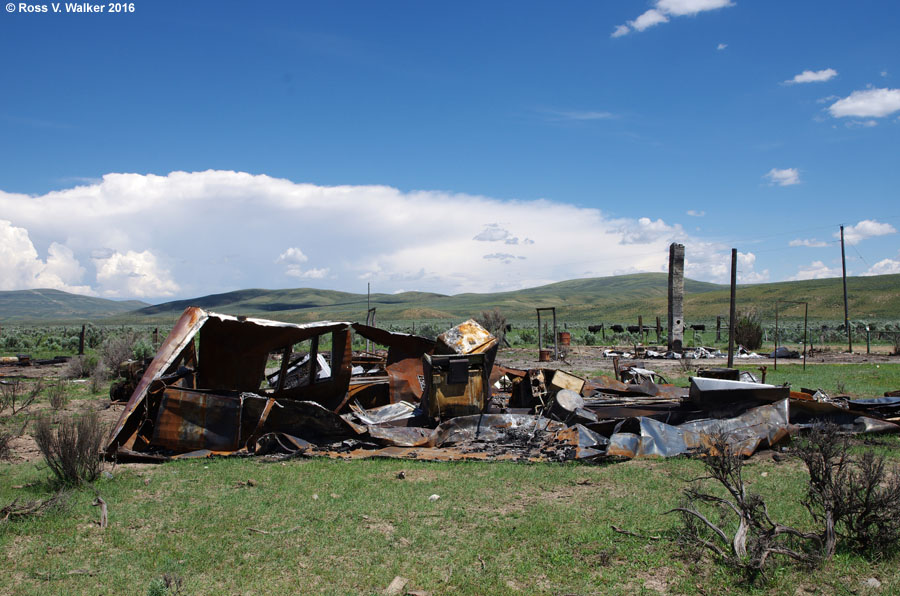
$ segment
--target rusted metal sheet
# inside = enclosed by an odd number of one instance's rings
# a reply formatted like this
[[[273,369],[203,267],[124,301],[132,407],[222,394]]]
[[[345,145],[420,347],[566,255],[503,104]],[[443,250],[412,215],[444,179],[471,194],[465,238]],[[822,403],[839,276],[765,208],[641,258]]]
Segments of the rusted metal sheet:
[[[470,415],[482,412],[486,409],[490,395],[490,389],[488,381],[489,369],[486,369],[485,355],[480,353],[450,356],[444,355],[424,355],[425,394],[424,407],[429,416],[442,420],[449,417]]]
[[[328,379],[276,393],[279,399],[312,399],[332,408],[338,406],[346,394],[350,376],[350,323],[329,321],[302,325],[210,313],[195,307],[188,307],[178,320],[138,384],[113,430],[107,445],[107,453],[111,454],[121,447],[127,450],[146,449],[152,440],[146,427],[148,420],[156,420],[163,404],[165,415],[161,420],[171,430],[179,425],[177,412],[181,411],[183,403],[166,399],[163,389],[175,382],[178,387],[201,389],[213,394],[237,395],[242,392],[260,393],[268,354],[327,333],[332,333],[332,376]],[[154,383],[158,384],[155,403],[147,403],[148,392]],[[195,417],[199,415],[189,401],[183,401],[184,411]],[[196,437],[185,441],[185,445],[197,443]],[[173,438],[170,434],[163,432],[162,436]],[[218,444],[220,438],[211,442]]]
[[[171,389],[164,392],[153,428],[151,445],[177,451],[204,449],[223,451],[235,451],[241,447],[240,441],[243,401],[242,397],[232,397],[179,389]]]

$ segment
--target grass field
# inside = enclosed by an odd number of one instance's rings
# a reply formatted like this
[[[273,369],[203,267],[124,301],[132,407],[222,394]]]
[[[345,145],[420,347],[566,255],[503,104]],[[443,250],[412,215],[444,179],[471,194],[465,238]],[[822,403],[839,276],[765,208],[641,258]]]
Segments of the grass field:
[[[875,577],[883,584],[878,594],[900,593],[900,569],[895,560],[871,561],[844,551],[815,572],[787,564],[774,568],[767,583],[750,587],[725,566],[707,557],[692,561],[675,546],[678,518],[663,514],[678,504],[687,480],[703,475],[703,464],[695,459],[641,460],[590,465],[571,464],[433,463],[386,460],[348,461],[310,459],[225,458],[106,468],[109,473],[89,487],[72,492],[68,506],[38,517],[0,523],[0,594],[159,594],[164,574],[181,579],[181,594],[381,594],[396,575],[409,579],[406,589],[438,594],[865,594],[864,580]],[[776,462],[768,451],[749,459],[744,472],[752,490],[765,496],[774,519],[800,527],[810,528],[809,515],[799,503],[807,478],[802,465],[791,456]],[[867,393],[895,383],[900,365],[882,365],[884,378],[863,374],[862,365],[817,365],[808,367],[809,379],[798,380],[798,365],[780,365],[778,373],[796,385],[826,386],[842,379]],[[0,506],[17,499],[48,498],[53,492],[44,463],[0,463]],[[900,465],[900,436],[866,437],[866,441]],[[100,530],[94,491],[109,504],[109,527]],[[612,526],[660,539],[641,538],[615,533]]]

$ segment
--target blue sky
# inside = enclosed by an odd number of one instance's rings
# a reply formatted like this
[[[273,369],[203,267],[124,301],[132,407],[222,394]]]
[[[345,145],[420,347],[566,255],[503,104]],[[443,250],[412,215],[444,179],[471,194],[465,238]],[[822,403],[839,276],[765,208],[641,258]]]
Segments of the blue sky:
[[[740,250],[740,280],[748,283],[840,275],[839,224],[848,226],[850,274],[900,273],[900,151],[900,4],[885,1],[613,0],[598,2],[178,2],[142,0],[121,14],[57,12],[26,12],[18,2],[0,16],[0,250],[0,290],[51,287],[100,296],[158,301],[251,287],[319,287],[361,292],[369,281],[375,291],[427,290],[448,293],[513,289],[566,279],[665,269],[667,243],[685,242],[689,277],[727,283],[731,247]]]

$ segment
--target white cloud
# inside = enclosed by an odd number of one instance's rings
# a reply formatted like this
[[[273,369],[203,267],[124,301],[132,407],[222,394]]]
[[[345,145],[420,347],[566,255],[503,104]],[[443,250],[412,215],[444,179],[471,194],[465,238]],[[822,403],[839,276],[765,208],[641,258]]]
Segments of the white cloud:
[[[661,238],[667,239],[671,242],[681,239],[685,237],[682,227],[678,224],[671,226],[665,223],[661,218],[654,221],[646,217],[640,217],[636,223],[630,223],[622,227],[621,231],[622,235],[621,244],[644,244],[649,243],[656,239]]]
[[[797,239],[789,241],[789,246],[794,247],[807,247],[818,248],[828,246],[828,243],[824,241],[819,241],[815,239]]]
[[[693,279],[727,283],[730,270],[728,246],[692,236],[680,226],[660,219],[613,217],[598,209],[547,200],[502,200],[481,196],[432,191],[405,192],[386,186],[321,186],[238,172],[207,171],[194,173],[174,172],[167,175],[107,174],[100,183],[31,196],[0,192],[0,213],[17,223],[0,229],[0,284],[17,288],[39,288],[37,274],[56,275],[54,284],[107,296],[144,299],[199,296],[242,288],[315,286],[354,292],[365,291],[365,281],[373,282],[373,291],[388,292],[401,288],[450,293],[510,290],[579,277],[612,275],[616,271],[666,271],[669,243],[676,241],[687,244],[686,273]],[[745,267],[741,279],[758,279],[762,274]],[[58,243],[40,259],[34,246],[51,246]]]
[[[845,117],[876,118],[884,117],[900,110],[900,89],[889,89],[885,88],[879,89],[870,89],[854,91],[850,96],[837,101],[828,108],[831,115],[836,118]]]
[[[687,215],[693,217],[701,217],[705,216],[706,212],[702,210],[695,210],[691,209],[686,212]]]
[[[147,249],[141,252],[129,251],[124,253],[116,252],[105,258],[94,258],[97,271],[97,281],[100,285],[102,295],[109,297],[171,297],[179,290],[179,286],[171,278],[169,272],[160,266],[156,256]]]
[[[49,246],[46,260],[41,260],[26,229],[14,226],[7,220],[0,220],[0,290],[14,290],[44,288],[63,290],[68,292],[91,295],[95,294],[90,287],[78,284],[84,273],[84,269],[74,257],[71,248],[53,241]]]
[[[302,268],[295,266],[290,266],[287,268],[286,275],[287,275],[301,279],[322,279],[326,278],[330,270],[329,268],[312,268],[304,271]]]
[[[867,120],[863,121],[857,120],[850,120],[845,123],[846,128],[864,128],[873,127],[877,126],[878,122],[874,120]]]
[[[883,78],[887,78],[889,75],[889,73],[885,70],[884,70],[880,72],[880,76]]]
[[[737,270],[738,277],[737,281],[740,283],[764,283],[770,280],[769,270],[766,269],[760,272],[755,271],[756,256],[752,253],[742,253],[738,250],[737,257]]]
[[[657,8],[663,12],[675,16],[680,16],[693,15],[705,11],[712,10],[735,5],[731,0],[658,0],[657,4]]]
[[[486,224],[483,230],[473,237],[473,240],[486,242],[501,241],[507,241],[510,237],[510,232],[500,226],[500,224],[493,223],[491,224]]]
[[[799,173],[796,168],[791,168],[781,169],[773,168],[763,177],[768,179],[771,185],[788,186],[798,184],[800,183]]]
[[[723,43],[719,43],[716,49],[719,51],[721,51],[727,48],[728,46],[728,44]]]
[[[731,0],[656,0],[654,7],[644,12],[635,19],[617,27],[610,36],[614,38],[621,37],[633,31],[642,31],[653,26],[670,21],[670,17],[695,15],[701,12],[722,8],[735,5]],[[724,49],[725,44],[720,44],[719,50]]]
[[[685,276],[692,279],[701,279],[717,283],[726,283],[730,282],[731,266],[731,251],[725,245],[712,243],[699,243],[695,241],[686,245],[685,264]],[[762,283],[769,280],[770,274],[768,268],[760,272],[755,271],[756,257],[753,253],[742,253],[738,251],[738,281],[742,283]],[[661,271],[667,270],[664,266]]]
[[[839,73],[834,69],[828,68],[818,71],[804,70],[802,73],[795,75],[792,79],[785,81],[785,84],[797,84],[819,82],[825,82],[835,77]]]
[[[855,245],[866,239],[896,233],[896,229],[890,224],[878,222],[874,220],[863,220],[852,226],[845,226],[844,231],[844,239],[846,244]],[[840,238],[840,233],[839,231],[834,234],[834,238]]]
[[[650,9],[640,15],[634,20],[628,23],[635,31],[643,31],[648,28],[669,21],[668,17],[658,10]]]
[[[788,278],[789,281],[831,278],[842,276],[842,271],[840,267],[830,268],[821,261],[815,261],[807,266],[799,266],[797,274]]]
[[[294,247],[290,247],[279,255],[275,262],[285,264],[284,274],[288,276],[300,279],[324,279],[329,273],[329,268],[315,268],[305,269],[302,264],[307,262],[309,259],[300,248]]]
[[[293,264],[304,263],[308,261],[308,257],[303,253],[301,249],[294,247],[290,247],[278,256],[276,262],[281,263],[289,263]]]
[[[878,262],[865,272],[860,275],[868,276],[892,274],[896,274],[900,273],[900,260],[895,260],[888,258]]]

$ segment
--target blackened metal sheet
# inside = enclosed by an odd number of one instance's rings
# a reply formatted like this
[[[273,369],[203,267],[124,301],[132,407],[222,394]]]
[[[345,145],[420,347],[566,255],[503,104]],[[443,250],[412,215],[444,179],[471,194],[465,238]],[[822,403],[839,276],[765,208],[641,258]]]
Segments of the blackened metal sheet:
[[[900,432],[900,427],[897,423],[875,417],[871,411],[850,410],[839,407],[831,403],[801,400],[791,400],[790,409],[791,423],[801,427],[806,428],[823,421],[831,422],[841,427],[843,431],[868,433],[877,432]]]
[[[699,377],[691,377],[690,398],[701,407],[714,407],[723,402],[755,402],[771,403],[786,399],[790,396],[790,389],[786,386],[777,386],[740,381],[736,381]]]
[[[387,365],[410,357],[419,359],[424,354],[433,352],[435,345],[434,341],[420,336],[388,331],[383,329],[358,323],[352,324],[353,330],[361,336],[379,345],[388,347]]]

